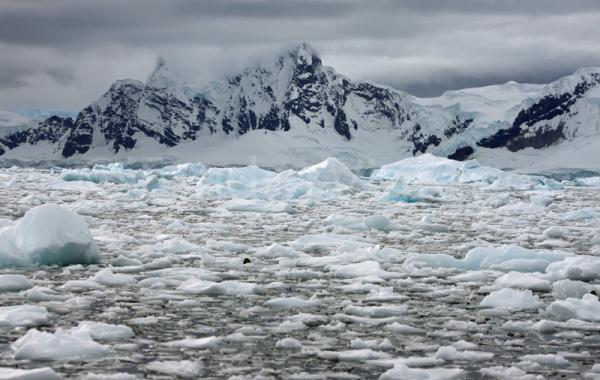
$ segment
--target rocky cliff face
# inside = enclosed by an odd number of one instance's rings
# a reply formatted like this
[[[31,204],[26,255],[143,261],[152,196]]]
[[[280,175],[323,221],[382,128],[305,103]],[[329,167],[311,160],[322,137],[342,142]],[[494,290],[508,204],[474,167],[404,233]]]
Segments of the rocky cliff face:
[[[0,137],[0,156],[11,152],[11,157],[18,157],[19,149],[25,146],[51,149],[56,158],[83,157],[91,150],[101,147],[112,153],[135,152],[140,140],[149,139],[167,148],[202,140],[225,141],[242,137],[251,131],[262,130],[285,134],[290,132],[319,137],[318,131],[335,133],[340,142],[354,142],[370,134],[393,140],[397,157],[428,152],[464,159],[480,148],[507,148],[514,151],[530,147],[540,149],[583,134],[598,134],[600,106],[600,69],[584,69],[548,85],[520,85],[515,83],[449,92],[437,98],[421,99],[397,90],[367,82],[355,82],[323,65],[319,56],[305,43],[277,57],[273,62],[251,67],[223,82],[216,82],[202,88],[190,87],[189,81],[174,74],[162,59],[146,82],[124,80],[116,81],[103,96],[82,110],[75,120],[53,116],[35,126]],[[374,144],[371,138],[364,144]],[[377,143],[371,149],[380,149]]]

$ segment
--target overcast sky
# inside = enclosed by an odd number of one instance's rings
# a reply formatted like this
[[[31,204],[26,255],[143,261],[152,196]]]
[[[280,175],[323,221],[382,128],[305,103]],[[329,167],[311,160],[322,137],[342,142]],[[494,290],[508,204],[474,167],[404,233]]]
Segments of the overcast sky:
[[[445,90],[499,83],[513,80],[536,83],[549,82],[582,66],[600,66],[600,0],[396,0],[131,0],[0,0],[0,109],[33,108],[55,108],[76,110],[98,98],[115,79],[128,78],[144,80],[152,70],[159,56],[191,72],[202,82],[224,77],[260,56],[302,42],[308,42],[316,48],[325,64],[354,79],[376,81],[422,96],[439,95]]]

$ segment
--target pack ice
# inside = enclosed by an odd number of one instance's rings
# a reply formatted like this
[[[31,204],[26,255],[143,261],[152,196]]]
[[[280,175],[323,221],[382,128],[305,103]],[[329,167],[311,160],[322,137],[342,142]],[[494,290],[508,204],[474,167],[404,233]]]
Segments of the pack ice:
[[[133,379],[138,378],[331,378],[430,379],[509,378],[524,379],[597,377],[600,275],[600,190],[593,179],[561,182],[540,176],[518,174],[483,166],[474,161],[460,162],[427,155],[385,165],[366,177],[357,176],[340,159],[330,158],[306,168],[278,172],[254,166],[205,168],[200,162],[159,167],[150,162],[101,164],[88,168],[62,169],[0,168],[0,328],[5,344],[0,347],[0,375],[27,378]]]

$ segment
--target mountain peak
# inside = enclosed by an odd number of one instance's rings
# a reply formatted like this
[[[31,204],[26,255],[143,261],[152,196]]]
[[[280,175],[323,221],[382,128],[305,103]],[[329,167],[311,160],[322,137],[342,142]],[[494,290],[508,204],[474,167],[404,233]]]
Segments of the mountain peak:
[[[295,58],[298,64],[312,65],[314,60],[320,63],[321,59],[316,50],[316,49],[309,44],[304,42],[290,50],[290,55]]]

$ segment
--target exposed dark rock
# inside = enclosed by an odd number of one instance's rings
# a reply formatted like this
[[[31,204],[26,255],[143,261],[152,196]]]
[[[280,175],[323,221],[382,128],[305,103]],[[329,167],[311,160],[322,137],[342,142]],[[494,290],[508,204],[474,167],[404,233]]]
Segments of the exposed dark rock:
[[[446,157],[449,159],[460,161],[464,161],[470,157],[474,152],[474,149],[470,146],[462,146],[464,147],[457,148],[455,152],[448,156]]]

